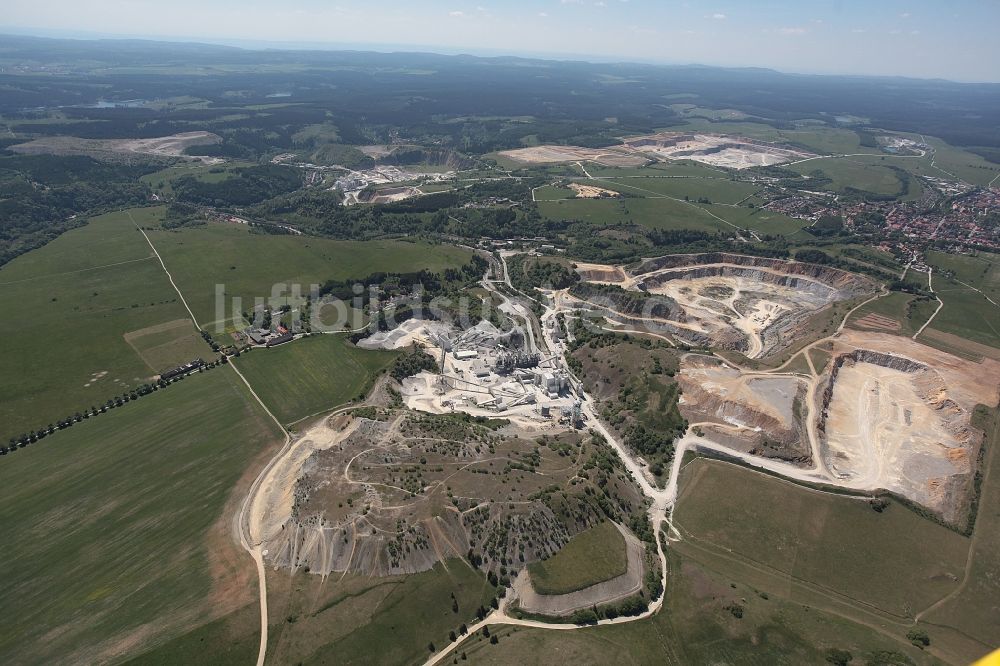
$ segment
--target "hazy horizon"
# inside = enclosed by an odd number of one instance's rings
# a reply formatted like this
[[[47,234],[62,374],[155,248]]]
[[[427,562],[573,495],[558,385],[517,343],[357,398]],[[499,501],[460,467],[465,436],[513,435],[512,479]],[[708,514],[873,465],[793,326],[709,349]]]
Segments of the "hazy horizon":
[[[934,2],[889,0],[873,7],[857,0],[844,0],[818,7],[780,0],[750,5],[728,2],[682,2],[654,3],[647,0],[518,0],[499,6],[461,1],[429,0],[420,6],[389,0],[373,10],[350,0],[331,7],[314,0],[298,0],[275,7],[258,0],[239,3],[226,0],[209,5],[183,0],[173,3],[169,13],[148,0],[88,3],[85,8],[64,0],[12,0],[0,31],[13,34],[82,39],[141,39],[219,44],[245,48],[403,50],[662,64],[768,68],[790,73],[840,75],[899,76],[967,82],[1000,82],[1000,47],[991,34],[1000,21],[1000,5],[961,1],[944,6]]]

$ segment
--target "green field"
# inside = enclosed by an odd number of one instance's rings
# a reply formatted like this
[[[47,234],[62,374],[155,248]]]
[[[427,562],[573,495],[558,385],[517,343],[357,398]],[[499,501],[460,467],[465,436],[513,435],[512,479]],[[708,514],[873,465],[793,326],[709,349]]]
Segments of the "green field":
[[[929,175],[935,175],[939,177],[953,174],[959,178],[976,185],[985,186],[1000,173],[1000,165],[996,165],[973,153],[950,145],[941,140],[934,137],[925,137],[929,145],[935,147],[934,163],[938,169],[930,168]]]
[[[488,607],[495,590],[481,573],[459,560],[449,560],[444,567],[440,563],[432,570],[410,575],[374,578],[350,575],[329,582],[303,572],[290,577],[286,572],[268,572],[270,623],[267,664],[416,664],[430,655],[429,642],[439,649],[449,643],[449,632],[474,623],[476,609],[481,605]],[[138,666],[203,663],[243,666],[256,658],[259,621],[254,613],[243,610],[218,622],[200,628],[128,663]]]
[[[927,252],[927,261],[935,267],[935,280],[944,280],[944,283],[939,282],[938,287],[941,288],[954,281],[950,278],[941,274],[948,271],[954,274],[954,279],[965,283],[981,290],[995,300],[1000,300],[1000,255],[986,252],[980,252],[973,256],[952,254],[932,250]]]
[[[213,354],[191,327],[173,329],[169,340],[137,334],[147,328],[187,319],[186,312],[145,240],[125,214],[113,213],[94,218],[85,226],[68,232],[39,249],[22,256],[0,268],[0,308],[20,321],[8,337],[0,362],[0,421],[3,441],[90,408],[145,382],[167,367],[190,360],[194,354],[208,358]],[[152,209],[141,209],[134,216],[142,224],[152,217]],[[125,336],[136,333],[131,345]]]
[[[255,391],[282,423],[289,424],[306,417],[341,405],[366,393],[375,377],[389,366],[398,354],[394,352],[372,351],[360,349],[349,342],[345,335],[331,335],[315,334],[274,348],[257,348],[233,361],[253,387]]]
[[[546,201],[561,200],[575,198],[575,192],[571,189],[567,187],[559,187],[552,185],[547,185],[535,189],[535,199],[538,201]]]
[[[0,612],[6,620],[0,636],[0,660],[4,663],[103,663],[181,634],[255,599],[252,564],[231,540],[229,514],[223,509],[249,464],[278,438],[277,429],[250,398],[236,374],[223,365],[61,431],[0,460],[0,524],[5,530],[4,575],[0,581]]]
[[[672,547],[668,552],[668,576],[664,609],[652,618],[610,626],[601,626],[572,631],[554,631],[534,628],[493,626],[491,632],[500,638],[495,646],[480,635],[468,638],[454,653],[462,664],[461,653],[466,653],[467,663],[506,666],[512,664],[538,665],[555,663],[689,666],[693,664],[771,665],[828,664],[825,658],[831,648],[850,651],[856,665],[863,666],[878,654],[895,653],[913,661],[874,662],[885,664],[936,664],[941,662],[905,642],[905,630],[896,637],[786,598],[772,590],[755,587],[681,555]],[[739,619],[729,609],[739,607]]]
[[[677,546],[685,553],[689,540],[696,547],[751,563],[778,580],[801,582],[843,600],[880,610],[896,618],[909,618],[957,588],[956,578],[963,570],[970,540],[893,502],[882,514],[875,511],[866,502],[812,491],[788,482],[720,462],[697,460],[686,468],[674,520],[687,538]]]
[[[541,214],[551,219],[568,219],[581,220],[597,224],[609,224],[630,222],[652,228],[673,229],[693,229],[714,232],[732,228],[715,219],[694,205],[667,199],[630,198],[618,200],[582,199],[571,199],[553,202],[539,202],[538,207]]]
[[[699,207],[741,229],[749,229],[764,235],[782,235],[791,236],[807,225],[809,221],[791,218],[780,213],[761,208],[738,207],[734,206],[697,204]],[[727,229],[733,229],[726,224]]]
[[[422,662],[430,653],[427,645],[432,644],[439,648],[448,644],[448,631],[456,631],[463,622],[471,624],[479,604],[488,607],[495,590],[480,572],[474,570],[461,560],[449,560],[446,567],[438,563],[433,570],[405,577],[391,577],[373,580],[367,577],[352,577],[340,583],[342,589],[322,590],[323,583],[315,578],[302,586],[304,591],[291,595],[285,606],[278,606],[272,622],[284,623],[275,630],[274,648],[268,650],[275,663],[336,664],[410,664]],[[332,597],[320,605],[309,602],[323,592]],[[452,593],[459,608],[458,612],[453,611]],[[287,622],[288,616],[301,618],[292,623]]]
[[[587,172],[596,177],[607,177],[626,178],[631,176],[652,177],[718,178],[728,178],[728,173],[723,170],[699,163],[688,161],[681,161],[677,162],[661,162],[641,167],[614,167],[591,164],[587,164]]]
[[[894,331],[876,328],[856,327],[868,330],[878,330],[903,335],[912,336],[928,319],[938,306],[938,301],[920,299],[912,294],[901,292],[892,292],[865,305],[854,312],[848,320],[848,324],[853,324],[870,313],[879,314],[894,320],[900,324],[900,328]]]
[[[990,303],[980,294],[969,289],[946,290],[935,281],[935,288],[944,304],[941,310],[932,323],[933,328],[993,347],[1000,347],[1000,307]]]
[[[931,325],[936,329],[993,347],[1000,347],[1000,306],[995,304],[1000,302],[1000,255],[983,252],[975,256],[957,255],[934,251],[928,251],[927,262],[935,267],[933,282],[934,290],[945,304]]]
[[[603,178],[581,182],[625,193],[625,199],[586,199],[566,198],[569,191],[550,187],[539,189],[537,193],[539,211],[543,216],[556,220],[574,219],[601,225],[620,223],[633,223],[656,229],[691,229],[712,232],[732,232],[738,229],[751,228],[759,233],[789,235],[801,229],[807,222],[762,209],[720,204],[698,204],[697,199],[704,196],[711,201],[736,202],[753,193],[757,189],[747,184],[716,178]],[[697,193],[689,196],[690,202],[682,199],[689,192]]]
[[[786,167],[806,175],[818,170],[833,181],[825,189],[842,192],[849,187],[878,194],[895,195],[900,192],[901,182],[895,172],[883,166],[863,162],[854,158],[829,158],[808,161]]]
[[[551,558],[530,564],[528,568],[533,588],[540,594],[549,595],[567,594],[616,577],[625,574],[627,570],[627,558],[625,540],[613,523],[605,521],[576,535]]]
[[[306,236],[254,234],[241,225],[211,224],[205,226],[177,231],[150,231],[149,235],[199,322],[205,328],[220,319],[216,311],[215,287],[224,285],[226,298],[225,319],[232,318],[232,297],[242,297],[242,312],[252,309],[255,296],[270,300],[274,284],[301,285],[302,295],[307,295],[311,284],[321,284],[332,279],[363,278],[375,272],[412,272],[424,268],[433,271],[464,264],[472,257],[470,251],[446,245],[396,241],[338,241]],[[283,298],[288,296],[287,290],[278,294]]]
[[[761,189],[753,184],[729,180],[716,174],[712,178],[666,178],[658,177],[607,179],[596,181],[585,181],[589,184],[605,187],[612,183],[635,194],[654,195],[664,195],[681,199],[688,197],[690,201],[694,202],[703,197],[714,203],[735,204]]]
[[[1000,412],[979,407],[972,423],[986,432],[986,452],[984,459],[984,477],[977,519],[972,540],[972,554],[962,585],[955,595],[927,614],[923,619],[928,623],[949,627],[971,636],[986,646],[996,646],[1000,635],[1000,610],[995,602],[1000,598],[1000,451]],[[967,660],[979,655],[970,651]],[[984,650],[980,647],[980,656]]]

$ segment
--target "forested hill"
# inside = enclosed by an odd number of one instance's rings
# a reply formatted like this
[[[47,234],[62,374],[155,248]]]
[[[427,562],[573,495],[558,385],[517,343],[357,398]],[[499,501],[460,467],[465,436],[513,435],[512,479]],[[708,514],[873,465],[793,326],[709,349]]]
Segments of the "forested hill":
[[[427,122],[437,115],[525,116],[595,122],[614,116],[621,127],[644,130],[669,124],[676,114],[664,102],[665,96],[714,108],[732,108],[752,116],[785,122],[813,118],[826,123],[840,113],[860,117],[879,127],[932,134],[956,145],[1000,148],[1000,85],[899,78],[791,75],[764,69],[552,61],[509,57],[448,56],[424,53],[384,53],[353,51],[313,51],[247,50],[214,45],[126,40],[62,40],[0,35],[1,115],[42,107],[89,105],[104,99],[158,99],[184,95],[209,100],[212,106],[275,102],[276,97],[302,105],[320,104],[356,121],[410,123]],[[114,122],[116,133],[93,129],[104,136],[138,135],[152,118],[149,109],[136,109],[138,117]],[[151,67],[147,76],[135,73],[136,68]],[[176,120],[197,120],[198,114],[192,114]]]

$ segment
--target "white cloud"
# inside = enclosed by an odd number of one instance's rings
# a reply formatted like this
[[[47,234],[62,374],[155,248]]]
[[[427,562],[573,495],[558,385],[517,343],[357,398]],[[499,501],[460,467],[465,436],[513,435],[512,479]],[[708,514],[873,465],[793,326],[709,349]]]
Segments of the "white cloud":
[[[801,35],[806,33],[808,31],[804,28],[800,27],[783,27],[775,30],[777,33],[785,35]]]
[[[909,12],[904,12],[899,14],[899,17],[905,19],[910,17],[913,15]]]
[[[711,18],[717,20],[724,20],[727,18],[726,14],[722,13],[715,13],[711,15]]]
[[[549,16],[548,13],[543,11],[538,13],[538,16],[542,18],[546,18]]]
[[[458,10],[453,11],[449,12],[449,16],[457,18],[462,18],[466,16],[465,12]]]

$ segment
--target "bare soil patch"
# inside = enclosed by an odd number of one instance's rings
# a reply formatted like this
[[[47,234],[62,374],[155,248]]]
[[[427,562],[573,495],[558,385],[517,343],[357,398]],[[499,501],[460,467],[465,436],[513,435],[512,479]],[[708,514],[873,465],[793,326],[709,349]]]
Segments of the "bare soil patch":
[[[569,188],[575,192],[577,198],[594,199],[611,198],[620,197],[619,193],[615,191],[599,187],[574,182],[569,184]]]

